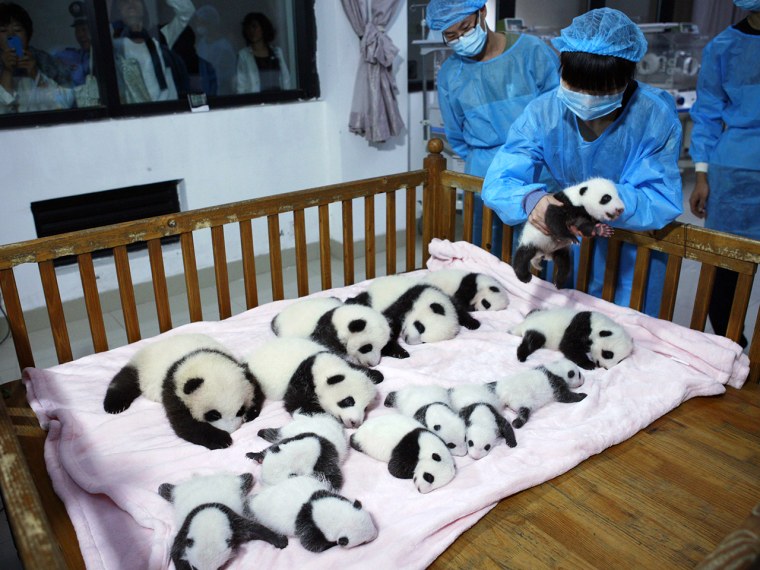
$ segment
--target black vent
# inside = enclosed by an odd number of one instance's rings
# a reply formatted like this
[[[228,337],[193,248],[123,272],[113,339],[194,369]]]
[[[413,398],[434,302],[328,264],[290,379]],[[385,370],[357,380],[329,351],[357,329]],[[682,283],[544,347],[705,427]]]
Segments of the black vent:
[[[34,202],[30,204],[38,237],[45,237],[63,233],[141,219],[148,217],[179,212],[178,180],[162,182]],[[72,256],[56,260],[56,266],[75,262],[76,258]],[[132,251],[146,248],[146,243],[128,245],[128,250]],[[111,251],[93,252],[94,257],[109,255]],[[162,243],[176,242],[178,238],[175,236],[163,239]]]

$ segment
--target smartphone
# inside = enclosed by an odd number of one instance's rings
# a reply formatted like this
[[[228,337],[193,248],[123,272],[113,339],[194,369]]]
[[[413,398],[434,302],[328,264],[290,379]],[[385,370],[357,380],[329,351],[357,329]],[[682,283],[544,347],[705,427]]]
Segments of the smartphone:
[[[21,40],[19,36],[15,35],[9,35],[7,38],[7,42],[10,48],[14,49],[16,53],[17,57],[23,57],[24,53]]]

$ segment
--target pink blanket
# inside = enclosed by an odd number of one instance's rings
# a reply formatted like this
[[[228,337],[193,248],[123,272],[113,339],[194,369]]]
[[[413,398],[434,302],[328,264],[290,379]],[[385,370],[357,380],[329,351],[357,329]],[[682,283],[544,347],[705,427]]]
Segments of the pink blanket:
[[[380,404],[387,393],[410,383],[445,385],[490,381],[506,373],[555,359],[558,353],[542,349],[520,364],[514,355],[520,338],[505,332],[532,308],[566,306],[602,311],[624,326],[635,340],[634,354],[609,371],[602,369],[586,373],[582,389],[589,396],[578,404],[553,403],[535,412],[526,426],[516,431],[518,445],[513,450],[501,444],[480,461],[457,456],[457,475],[451,483],[426,495],[417,493],[410,481],[392,478],[385,465],[352,449],[344,466],[344,496],[359,499],[373,515],[380,534],[374,542],[349,550],[335,548],[319,554],[309,553],[294,539],[284,551],[258,541],[247,544],[229,568],[404,568],[424,568],[501,499],[561,474],[595,453],[626,439],[690,397],[723,394],[725,383],[739,388],[748,375],[748,360],[738,345],[724,338],[694,331],[573,291],[557,291],[552,285],[534,278],[527,286],[517,280],[510,266],[471,244],[433,240],[428,269],[457,268],[487,273],[506,285],[511,301],[508,310],[475,314],[482,324],[477,331],[464,330],[452,341],[407,347],[412,357],[403,361],[384,358],[378,368],[385,374],[377,404],[369,415],[392,413]],[[55,489],[64,501],[76,530],[88,569],[169,568],[169,548],[175,532],[171,506],[156,494],[159,485],[221,470],[258,473],[259,466],[244,455],[268,446],[256,433],[260,428],[281,426],[289,420],[280,402],[266,402],[260,417],[236,431],[230,449],[211,451],[179,439],[172,431],[160,405],[141,397],[126,412],[113,416],[102,411],[103,398],[110,379],[138,349],[154,339],[146,340],[48,369],[28,369],[23,373],[30,403],[48,433],[45,458]],[[269,322],[291,300],[271,303],[220,322],[192,323],[164,334],[202,332],[218,339],[241,357],[273,337]],[[367,288],[366,282],[317,294],[351,297]]]

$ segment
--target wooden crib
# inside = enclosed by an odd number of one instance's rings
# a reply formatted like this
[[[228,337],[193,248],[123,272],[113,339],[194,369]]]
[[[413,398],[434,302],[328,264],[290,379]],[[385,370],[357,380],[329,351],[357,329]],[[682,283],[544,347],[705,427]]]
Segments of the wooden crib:
[[[73,354],[54,261],[65,256],[76,256],[94,352],[114,348],[107,338],[92,253],[107,250],[113,257],[128,343],[142,338],[127,245],[146,243],[156,312],[161,333],[179,324],[170,307],[162,239],[171,235],[179,238],[190,321],[215,318],[202,310],[195,244],[201,233],[210,232],[219,320],[233,315],[229,278],[233,268],[241,274],[247,308],[258,306],[260,299],[255,246],[267,251],[273,301],[284,298],[287,284],[280,228],[282,216],[292,216],[294,234],[295,290],[298,297],[310,293],[308,269],[310,250],[318,254],[321,289],[355,282],[358,267],[366,279],[377,275],[378,248],[384,251],[384,274],[424,268],[430,238],[472,241],[473,195],[480,191],[482,179],[446,170],[441,141],[433,139],[421,170],[311,189],[0,246],[0,284],[20,370],[36,363],[13,268],[25,264],[37,264],[58,362],[71,361]],[[509,552],[509,567],[609,567],[613,566],[666,567],[692,566],[710,552],[727,532],[738,526],[760,497],[760,397],[757,384],[760,374],[760,317],[750,337],[751,377],[743,390],[729,389],[724,397],[692,399],[625,442],[591,458],[560,477],[506,499],[450,547],[433,565],[437,568],[499,567]],[[26,403],[20,381],[6,384],[0,406],[0,486],[18,550],[26,569],[84,568],[71,523],[48,478],[43,457],[44,432]],[[634,243],[638,249],[631,308],[642,308],[649,256],[653,250],[668,254],[667,273],[659,317],[672,321],[683,259],[702,264],[689,327],[704,330],[716,266],[736,271],[739,277],[726,336],[739,339],[760,254],[758,242],[675,222],[661,231],[642,233],[617,231],[610,243],[603,298],[613,299],[621,243]],[[593,240],[583,240],[577,289],[588,287]],[[227,261],[225,228],[237,227],[243,261]],[[364,246],[355,248],[353,207],[363,203]],[[490,249],[492,211],[484,209],[482,244]],[[331,239],[330,211],[340,213],[342,240]],[[504,226],[502,260],[509,262],[513,231]],[[333,283],[332,257],[342,257],[343,283]],[[254,244],[254,224],[266,224],[267,244]],[[384,201],[385,225],[376,228],[376,206]],[[417,236],[419,196],[422,204],[422,237]],[[307,248],[310,233],[318,233],[318,247]],[[307,215],[318,220],[318,230],[307,224]],[[405,251],[400,264],[396,252]]]

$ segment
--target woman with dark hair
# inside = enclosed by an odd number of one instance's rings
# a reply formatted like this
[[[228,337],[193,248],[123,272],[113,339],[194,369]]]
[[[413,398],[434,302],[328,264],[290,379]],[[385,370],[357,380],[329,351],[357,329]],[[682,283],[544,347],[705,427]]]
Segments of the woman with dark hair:
[[[492,162],[484,181],[483,200],[505,223],[513,225],[527,220],[545,234],[549,234],[544,218],[548,205],[562,205],[538,179],[544,169],[562,189],[597,176],[614,182],[626,209],[611,226],[632,230],[660,229],[682,213],[681,178],[678,163],[681,145],[681,127],[672,97],[664,91],[634,81],[635,64],[646,53],[647,43],[640,29],[623,12],[603,7],[575,18],[552,43],[560,52],[560,86],[554,91],[543,95],[531,102],[510,129],[506,142]],[[622,247],[615,300],[616,304],[629,305],[637,249],[627,244]],[[649,284],[643,310],[649,314],[658,314],[665,268],[665,255],[652,253],[649,273]],[[589,293],[600,297],[606,266],[607,241],[600,238],[595,246]]]
[[[276,32],[270,20],[263,13],[251,12],[246,15],[242,23],[242,34],[247,46],[239,51],[238,56],[236,83],[236,93],[250,93],[291,89],[291,78],[281,48],[272,45]]]

